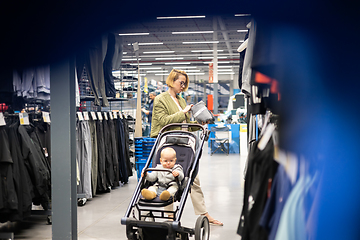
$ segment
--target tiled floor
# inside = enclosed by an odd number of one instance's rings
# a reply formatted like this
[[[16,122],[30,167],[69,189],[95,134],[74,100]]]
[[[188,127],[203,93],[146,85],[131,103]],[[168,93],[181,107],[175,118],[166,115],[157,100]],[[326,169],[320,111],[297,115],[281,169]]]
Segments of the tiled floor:
[[[223,222],[225,226],[211,226],[210,235],[211,240],[221,239],[222,240],[231,240],[240,239],[236,232],[241,211],[243,194],[243,172],[246,156],[241,156],[237,154],[231,154],[227,156],[223,154],[216,154],[212,156],[207,154],[207,148],[205,145],[200,164],[200,177],[202,189],[204,193],[207,207],[210,214],[217,219]],[[113,190],[109,193],[99,195],[87,202],[85,206],[78,208],[78,240],[121,239],[126,239],[125,226],[120,224],[120,220],[123,216],[127,208],[137,182],[136,176],[130,178],[129,183],[123,186]],[[15,230],[15,239],[51,239],[52,235],[51,226],[47,224],[46,216],[35,216],[27,221],[20,224],[12,224],[8,230]],[[187,227],[194,227],[197,217],[194,213],[190,198],[188,198],[181,221],[181,225]]]

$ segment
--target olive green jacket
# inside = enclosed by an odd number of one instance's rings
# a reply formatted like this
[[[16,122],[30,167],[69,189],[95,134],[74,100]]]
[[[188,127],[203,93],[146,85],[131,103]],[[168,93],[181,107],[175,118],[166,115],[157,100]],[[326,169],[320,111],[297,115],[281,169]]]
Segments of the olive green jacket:
[[[185,120],[188,123],[190,123],[190,117],[189,113],[185,114],[181,111],[180,112],[177,105],[172,98],[170,94],[167,91],[155,97],[154,101],[153,110],[151,129],[150,137],[156,137],[161,129],[165,126],[171,123],[181,123]],[[186,108],[186,103],[184,99],[177,95],[178,100],[182,109]],[[178,129],[182,129],[178,127],[171,130]]]

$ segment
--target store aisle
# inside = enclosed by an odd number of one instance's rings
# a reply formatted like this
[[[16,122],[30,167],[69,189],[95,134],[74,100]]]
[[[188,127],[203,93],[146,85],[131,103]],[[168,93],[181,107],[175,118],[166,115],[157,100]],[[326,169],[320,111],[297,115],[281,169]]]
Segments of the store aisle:
[[[246,156],[241,157],[235,153],[228,156],[222,154],[218,154],[211,156],[207,154],[207,147],[205,146],[201,160],[200,173],[201,184],[205,197],[206,204],[211,215],[224,223],[224,226],[211,226],[210,240],[223,239],[240,239],[236,232],[241,211],[243,194],[243,172]],[[83,207],[78,207],[78,240],[107,239],[126,239],[125,226],[120,224],[120,219],[124,215],[137,181],[134,175],[127,184],[111,191],[111,193],[103,194],[97,196],[91,200]],[[21,230],[15,233],[15,239],[51,239],[51,226],[47,224],[45,216],[33,216],[31,220],[19,226]],[[194,227],[197,217],[194,213],[190,198],[188,198],[181,222],[182,225],[188,227]]]

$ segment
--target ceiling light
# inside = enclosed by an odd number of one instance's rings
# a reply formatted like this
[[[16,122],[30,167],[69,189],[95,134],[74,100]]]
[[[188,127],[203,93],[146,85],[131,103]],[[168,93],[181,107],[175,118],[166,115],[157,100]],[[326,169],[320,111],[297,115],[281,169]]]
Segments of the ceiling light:
[[[191,50],[191,52],[212,52],[215,50]],[[225,50],[216,50],[219,52],[223,52]]]
[[[244,40],[239,40],[239,42],[244,42]]]
[[[161,45],[164,43],[160,42],[155,42],[157,43],[140,43],[137,45]]]
[[[218,68],[231,68],[235,66],[233,66],[218,66]]]
[[[122,33],[118,35],[123,36],[127,36],[142,35],[149,35],[149,33]]]
[[[146,74],[140,74],[140,76],[146,76]]]
[[[179,16],[163,17],[157,17],[157,19],[172,19],[187,18],[205,18],[205,15],[200,15],[202,16]]]
[[[204,44],[215,43],[219,43],[219,41],[199,41],[197,42],[182,42],[182,44]]]
[[[207,34],[215,32],[213,31],[191,31],[187,32],[172,32],[172,34]]]
[[[148,52],[143,52],[143,54],[147,54],[158,53],[173,53],[176,51],[150,51]]]
[[[135,58],[128,58],[130,59],[126,58],[123,58],[122,61],[134,61],[138,60]],[[138,59],[140,60],[142,59],[140,58]]]
[[[180,60],[185,58],[182,57],[174,57],[170,58],[155,58],[155,60]]]
[[[248,30],[237,30],[237,32],[248,32]]]
[[[233,69],[218,69],[218,72],[222,72],[233,71]]]
[[[205,73],[187,73],[187,75],[205,75]]]
[[[215,57],[198,57],[198,59],[212,59]],[[216,57],[219,59],[225,59],[228,57]]]
[[[175,63],[169,62],[171,63],[165,63],[165,65],[169,65],[180,64],[192,64],[189,62],[173,62]]]
[[[222,72],[224,73],[218,73],[218,75],[232,75],[236,73],[233,72],[228,72],[230,73],[226,72]]]
[[[161,67],[151,67],[149,68],[140,68],[140,70],[150,70],[157,69],[161,69]]]
[[[173,66],[173,69],[193,69],[198,67],[192,66]]]
[[[145,71],[148,73],[165,73],[169,71],[167,70],[160,70],[156,71]]]
[[[164,73],[158,73],[154,75],[158,76],[165,75],[170,75],[168,73],[162,74]]]
[[[202,70],[186,70],[186,72],[200,72]]]
[[[133,66],[142,65],[152,65],[152,63],[138,63],[140,64],[135,63],[133,64],[129,64]]]
[[[127,54],[127,52],[123,52],[123,55]]]
[[[235,14],[236,17],[251,16],[251,14]]]

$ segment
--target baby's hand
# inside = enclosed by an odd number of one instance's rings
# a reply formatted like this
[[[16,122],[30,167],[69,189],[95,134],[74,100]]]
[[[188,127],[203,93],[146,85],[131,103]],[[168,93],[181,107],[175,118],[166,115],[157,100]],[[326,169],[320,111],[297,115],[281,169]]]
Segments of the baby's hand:
[[[176,170],[175,169],[172,173],[174,177],[177,177],[179,174],[180,173]]]
[[[142,171],[141,176],[142,177],[144,177],[144,171]]]

